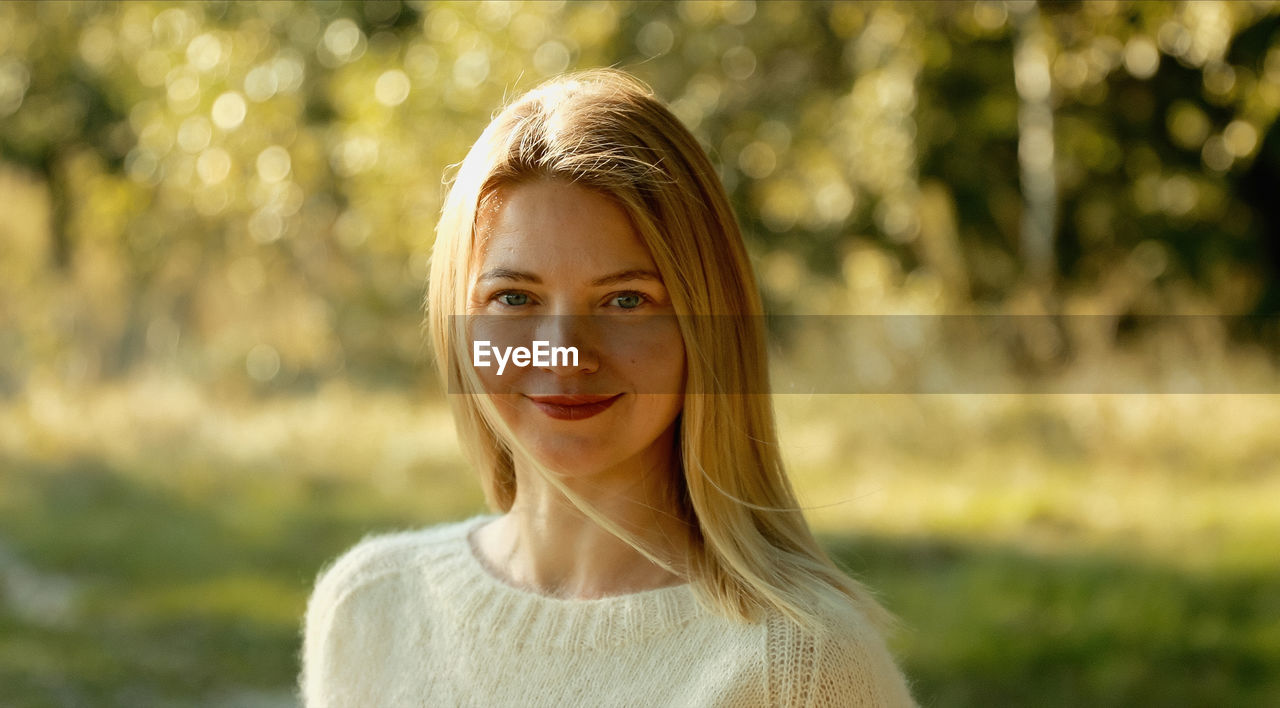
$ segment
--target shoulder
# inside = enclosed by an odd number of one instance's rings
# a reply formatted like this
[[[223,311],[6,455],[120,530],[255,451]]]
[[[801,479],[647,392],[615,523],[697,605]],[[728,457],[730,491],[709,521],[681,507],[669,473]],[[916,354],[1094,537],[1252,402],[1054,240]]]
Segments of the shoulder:
[[[465,548],[465,534],[478,520],[471,519],[417,530],[380,534],[366,537],[326,566],[319,574],[310,601],[310,605],[340,602],[354,591],[364,586],[402,574],[412,572],[430,564],[435,557],[455,553],[461,548]]]
[[[809,630],[779,615],[771,615],[767,621],[770,695],[774,705],[801,706],[916,706],[906,680],[893,658],[880,631],[864,615],[852,608],[825,615],[823,632]]]
[[[466,533],[478,520],[474,519],[420,530],[376,535],[361,540],[321,571],[307,605],[303,633],[301,688],[306,706],[371,704],[358,698],[363,690],[361,676],[368,673],[368,665],[411,649],[394,644],[397,636],[411,642],[415,637],[413,622],[425,622],[426,590],[441,573],[449,558],[466,551]],[[336,700],[343,695],[352,700]]]

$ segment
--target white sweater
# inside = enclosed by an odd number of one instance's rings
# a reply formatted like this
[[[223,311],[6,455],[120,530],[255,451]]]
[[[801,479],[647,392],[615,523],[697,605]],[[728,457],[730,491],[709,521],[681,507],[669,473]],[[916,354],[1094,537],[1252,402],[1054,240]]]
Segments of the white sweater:
[[[468,534],[490,517],[364,540],[337,560],[318,580],[306,614],[301,690],[307,708],[369,708],[410,706],[914,706],[903,677],[878,634],[865,621],[834,637],[812,637],[778,616],[754,625],[731,621],[701,607],[688,584],[596,600],[563,600],[517,589],[492,576],[474,554]]]

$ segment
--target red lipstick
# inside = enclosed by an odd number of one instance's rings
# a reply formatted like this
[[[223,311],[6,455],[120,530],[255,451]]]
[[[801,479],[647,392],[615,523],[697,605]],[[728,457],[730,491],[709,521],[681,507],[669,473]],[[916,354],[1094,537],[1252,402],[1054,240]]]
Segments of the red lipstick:
[[[607,410],[622,394],[605,395],[572,394],[570,395],[530,395],[526,396],[531,402],[549,417],[559,420],[582,420],[593,417]]]

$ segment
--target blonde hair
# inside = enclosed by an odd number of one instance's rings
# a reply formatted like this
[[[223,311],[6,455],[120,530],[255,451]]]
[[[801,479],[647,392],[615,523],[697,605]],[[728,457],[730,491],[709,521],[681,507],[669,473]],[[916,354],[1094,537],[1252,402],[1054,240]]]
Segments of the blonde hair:
[[[674,307],[684,343],[688,375],[678,427],[679,476],[672,481],[679,511],[693,533],[694,547],[686,573],[700,597],[723,616],[758,622],[770,608],[811,629],[821,630],[834,610],[854,608],[881,627],[889,625],[888,615],[865,588],[839,570],[816,541],[799,508],[780,457],[768,388],[761,301],[740,231],[715,170],[694,137],[645,85],[621,71],[600,69],[555,78],[515,100],[493,119],[461,164],[444,204],[433,251],[426,310],[431,341],[448,392],[484,391],[467,360],[464,318],[450,316],[465,312],[467,280],[475,249],[477,211],[501,188],[536,180],[568,181],[609,196],[625,210],[659,270]],[[486,395],[450,395],[462,448],[480,472],[490,507],[506,512],[517,494],[512,450],[523,451]],[[668,569],[628,532],[592,509],[545,470],[539,470],[585,514]]]

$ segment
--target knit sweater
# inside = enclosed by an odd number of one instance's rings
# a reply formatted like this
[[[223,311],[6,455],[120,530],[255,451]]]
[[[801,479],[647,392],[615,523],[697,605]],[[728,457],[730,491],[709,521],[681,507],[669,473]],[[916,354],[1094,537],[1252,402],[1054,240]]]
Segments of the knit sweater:
[[[565,600],[518,589],[494,577],[476,556],[468,535],[491,516],[417,531],[372,537],[352,548],[320,575],[306,613],[301,690],[307,708],[360,708],[420,706],[887,706],[914,705],[903,677],[876,631],[864,621],[844,622],[849,629],[816,637],[777,615],[754,624],[731,621],[701,606],[688,584],[592,600]]]

